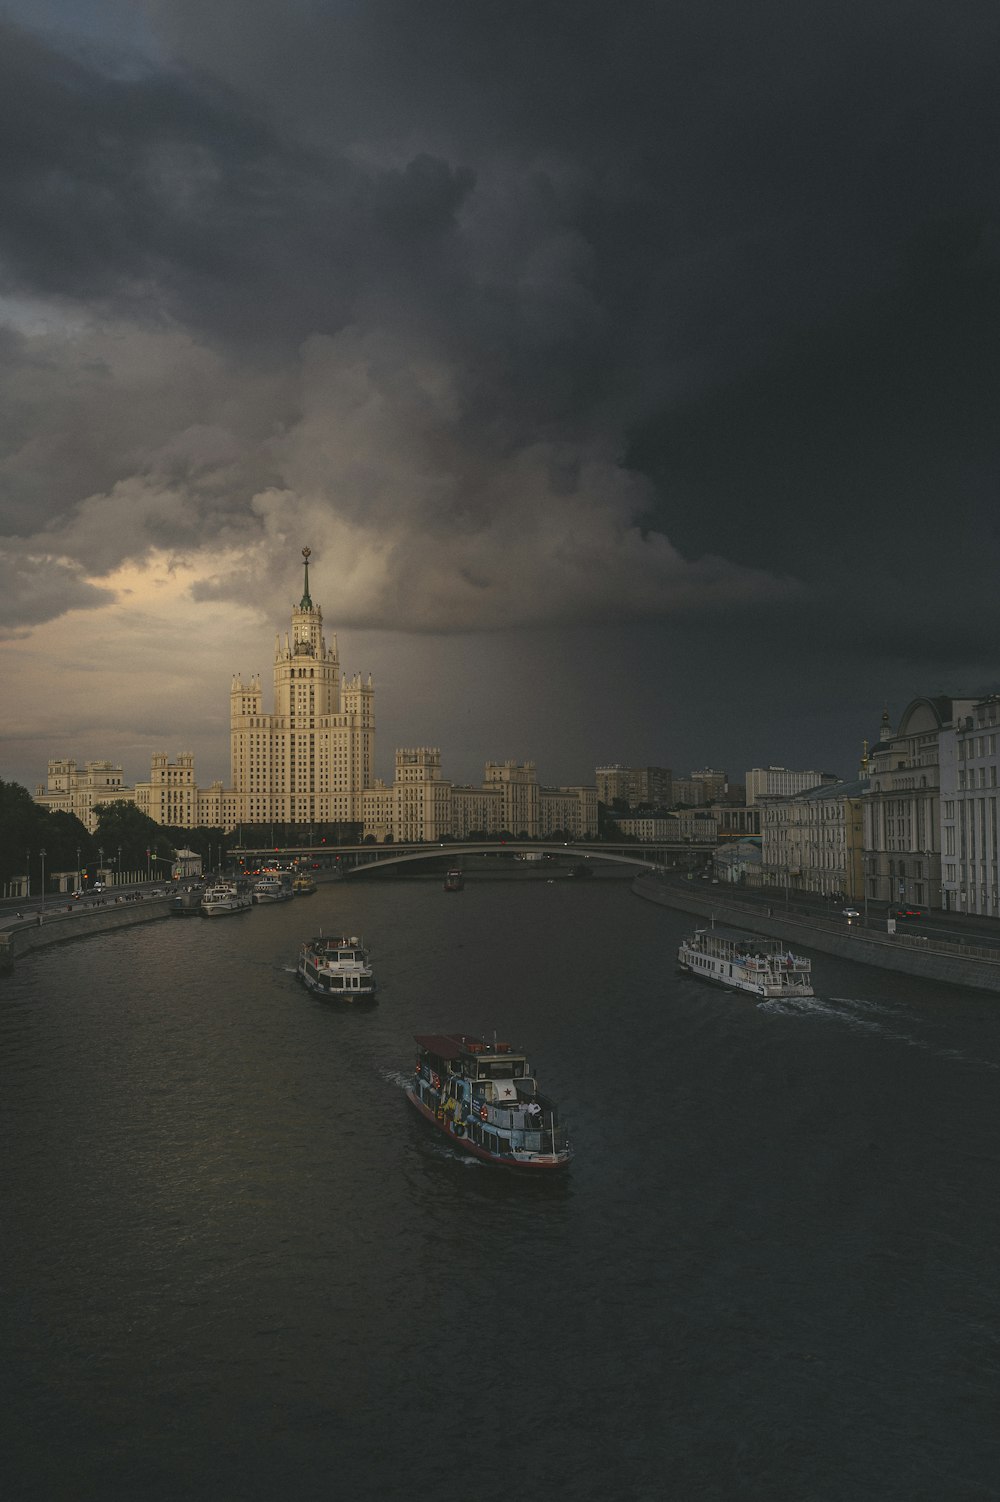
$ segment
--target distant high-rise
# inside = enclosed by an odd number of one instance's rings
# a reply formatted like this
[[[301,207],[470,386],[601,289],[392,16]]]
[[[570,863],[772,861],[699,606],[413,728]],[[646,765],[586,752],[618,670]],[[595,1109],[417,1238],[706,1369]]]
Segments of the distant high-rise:
[[[670,768],[656,767],[628,767],[618,764],[600,767],[595,770],[595,778],[598,800],[609,807],[617,801],[625,803],[629,808],[644,806],[669,807],[673,799],[672,774]]]
[[[835,774],[815,771],[797,771],[777,766],[750,770],[746,774],[746,805],[751,806],[761,798],[790,797],[820,785],[831,785],[839,781]]]
[[[260,677],[234,678],[231,690],[231,781],[239,822],[350,822],[362,819],[362,792],[372,781],[375,730],[373,682],[357,674],[349,680],[340,671],[336,640],[328,647],[323,632],[322,609],[311,600],[308,573],[310,550],[304,547],[304,585],[302,598],[291,616],[291,632],[275,639],[273,714],[264,714]]]

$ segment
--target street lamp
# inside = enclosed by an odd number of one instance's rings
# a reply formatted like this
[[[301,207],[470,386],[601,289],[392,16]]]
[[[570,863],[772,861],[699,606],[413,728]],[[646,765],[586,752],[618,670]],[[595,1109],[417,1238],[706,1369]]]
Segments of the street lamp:
[[[103,848],[99,847],[98,849],[99,859],[99,868],[98,875],[100,880],[104,881],[104,853]]]
[[[27,889],[26,894],[26,898],[30,900],[31,891],[30,850],[29,848],[26,852]]]
[[[40,851],[41,879],[41,906],[44,910],[45,896],[45,862],[46,850],[42,847]]]
[[[80,846],[77,844],[76,851],[76,889],[79,890],[81,885],[81,879]]]

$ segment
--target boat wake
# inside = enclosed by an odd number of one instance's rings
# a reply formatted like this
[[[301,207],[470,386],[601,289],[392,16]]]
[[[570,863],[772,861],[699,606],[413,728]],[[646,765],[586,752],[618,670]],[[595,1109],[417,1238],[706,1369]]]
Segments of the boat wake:
[[[885,1033],[890,1031],[872,1015],[863,1015],[867,1011],[891,1016],[887,1009],[860,1001],[856,1002],[843,998],[826,998],[815,996],[810,998],[775,998],[763,1000],[756,1003],[758,1010],[779,1015],[801,1016],[825,1020],[832,1020],[863,1031]]]
[[[906,1029],[900,1023],[917,1021],[911,1014],[902,1014],[897,1010],[860,998],[814,997],[810,998],[783,998],[764,1000],[757,1003],[758,1010],[774,1014],[806,1017],[838,1023],[853,1030],[873,1034],[907,1047],[925,1051],[936,1057],[992,1070],[1000,1070],[1000,1063],[968,1054],[961,1050],[939,1047],[932,1041]]]

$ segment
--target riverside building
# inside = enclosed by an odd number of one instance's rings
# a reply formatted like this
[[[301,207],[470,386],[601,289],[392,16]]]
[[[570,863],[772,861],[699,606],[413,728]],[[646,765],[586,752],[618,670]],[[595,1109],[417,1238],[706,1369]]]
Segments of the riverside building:
[[[946,695],[914,700],[907,706],[894,732],[884,714],[879,743],[872,749],[869,759],[870,788],[865,803],[866,886],[870,898],[892,904],[939,905],[940,877],[940,760],[942,731],[953,724],[954,717],[971,710],[971,701],[954,700]]]

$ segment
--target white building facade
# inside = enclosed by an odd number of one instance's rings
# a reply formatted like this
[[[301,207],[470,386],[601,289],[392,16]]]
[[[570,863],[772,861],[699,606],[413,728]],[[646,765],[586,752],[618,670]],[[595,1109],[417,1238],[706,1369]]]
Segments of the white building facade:
[[[1000,882],[998,878],[998,776],[1000,769],[997,740],[1000,735],[1000,696],[992,695],[962,706],[950,729],[940,736],[940,819],[941,905],[945,910],[1000,918]]]

